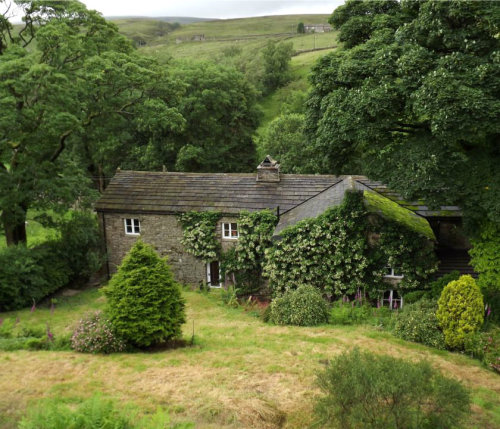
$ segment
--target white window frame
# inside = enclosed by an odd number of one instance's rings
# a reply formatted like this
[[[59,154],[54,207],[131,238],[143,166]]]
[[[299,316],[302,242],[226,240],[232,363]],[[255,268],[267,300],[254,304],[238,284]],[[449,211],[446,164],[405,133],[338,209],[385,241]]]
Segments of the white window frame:
[[[124,224],[125,234],[128,235],[135,236],[139,236],[141,233],[141,229],[140,220],[136,218],[125,218],[124,220]],[[132,232],[129,232],[129,228],[130,228]]]
[[[228,240],[237,240],[239,237],[239,230],[238,223],[236,222],[223,222],[222,225],[222,238]],[[233,231],[232,226],[233,224],[236,225],[236,234],[234,237],[232,234]],[[226,235],[226,225],[230,226],[229,227],[228,230],[230,235]]]
[[[390,274],[385,274],[384,276],[385,278],[400,279],[404,278],[404,276],[403,274],[399,275],[395,274],[395,271],[393,267],[389,266],[387,266],[386,269],[391,269]]]

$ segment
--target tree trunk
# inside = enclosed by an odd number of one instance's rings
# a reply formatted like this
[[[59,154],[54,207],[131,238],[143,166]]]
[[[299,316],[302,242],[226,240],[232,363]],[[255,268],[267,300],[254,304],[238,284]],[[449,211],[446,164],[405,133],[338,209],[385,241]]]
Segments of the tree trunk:
[[[11,212],[7,211],[3,211],[1,216],[5,234],[7,245],[10,246],[20,244],[26,245],[27,241],[26,226],[26,219],[27,209],[23,207],[19,207],[19,212],[15,214]]]

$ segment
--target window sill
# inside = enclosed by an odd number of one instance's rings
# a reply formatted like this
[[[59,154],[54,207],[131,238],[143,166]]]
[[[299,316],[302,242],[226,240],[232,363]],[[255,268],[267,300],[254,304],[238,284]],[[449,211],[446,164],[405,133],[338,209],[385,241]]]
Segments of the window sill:
[[[125,233],[126,236],[139,236],[142,234],[138,233]]]

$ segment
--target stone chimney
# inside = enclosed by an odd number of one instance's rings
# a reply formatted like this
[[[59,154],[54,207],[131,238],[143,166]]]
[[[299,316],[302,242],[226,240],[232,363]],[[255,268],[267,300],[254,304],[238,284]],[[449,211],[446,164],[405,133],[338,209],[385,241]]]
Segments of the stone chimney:
[[[257,182],[279,182],[280,180],[279,164],[268,154],[265,159],[261,162],[257,168]]]

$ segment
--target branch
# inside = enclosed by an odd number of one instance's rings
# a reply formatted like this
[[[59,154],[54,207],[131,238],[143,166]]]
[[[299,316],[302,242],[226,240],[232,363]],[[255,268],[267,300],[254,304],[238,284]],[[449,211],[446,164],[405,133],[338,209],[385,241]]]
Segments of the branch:
[[[59,146],[55,152],[50,159],[51,163],[52,162],[56,161],[59,156],[63,151],[65,148],[65,142],[68,136],[72,135],[73,130],[69,130],[62,134],[60,138]]]

